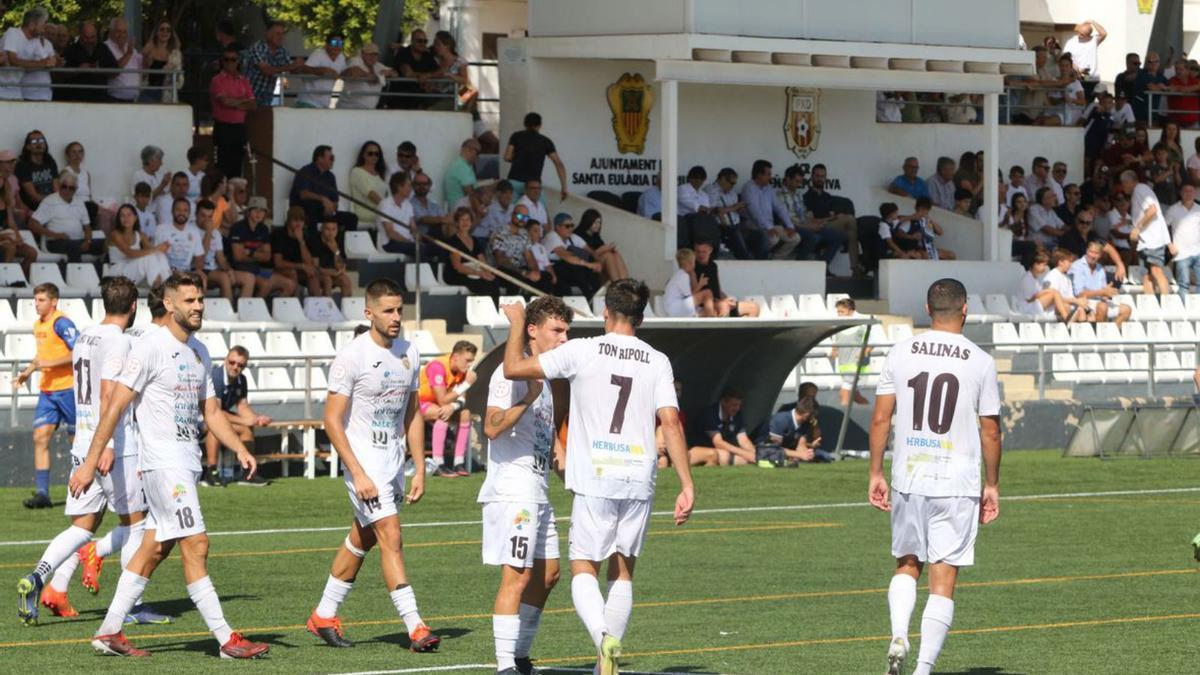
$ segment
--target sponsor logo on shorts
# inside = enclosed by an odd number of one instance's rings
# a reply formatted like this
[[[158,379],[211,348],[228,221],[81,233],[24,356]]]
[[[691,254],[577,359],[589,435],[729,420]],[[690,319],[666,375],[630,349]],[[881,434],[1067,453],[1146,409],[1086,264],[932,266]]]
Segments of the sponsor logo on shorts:
[[[177,483],[174,487],[171,498],[178,503],[182,502],[181,496],[188,494],[184,485]]]
[[[513,524],[518,531],[522,531],[526,524],[530,523],[532,518],[530,513],[527,509],[523,509],[514,517]]]

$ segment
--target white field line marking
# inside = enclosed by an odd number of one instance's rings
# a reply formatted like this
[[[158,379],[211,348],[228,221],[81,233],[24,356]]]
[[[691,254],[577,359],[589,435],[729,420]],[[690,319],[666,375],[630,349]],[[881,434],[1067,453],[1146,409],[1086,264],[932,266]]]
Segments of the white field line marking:
[[[1200,487],[1184,487],[1155,489],[1035,494],[1031,495],[1001,496],[1001,502],[1046,500],[1055,499],[1190,493],[1200,492]],[[843,502],[837,503],[701,509],[693,511],[693,515],[702,514],[742,513],[780,511],[821,510],[870,506],[868,502]],[[289,528],[209,532],[208,536],[236,536],[347,531],[348,526]],[[480,520],[462,520],[418,523],[404,523],[404,529],[482,525]],[[0,546],[47,545],[51,540],[23,540],[19,541],[0,541]],[[654,511],[653,516],[673,516],[673,511]],[[570,516],[558,516],[555,521],[570,521]]]
[[[349,673],[342,673],[337,675],[397,675],[425,673],[463,671],[470,670],[490,670],[496,668],[496,664],[464,664],[460,665],[453,665],[392,670],[361,671]],[[561,672],[566,673],[591,673],[595,671],[591,668],[557,667],[538,668],[540,672],[549,673]],[[622,675],[695,675],[691,673],[677,672],[642,671],[633,671],[621,669]]]

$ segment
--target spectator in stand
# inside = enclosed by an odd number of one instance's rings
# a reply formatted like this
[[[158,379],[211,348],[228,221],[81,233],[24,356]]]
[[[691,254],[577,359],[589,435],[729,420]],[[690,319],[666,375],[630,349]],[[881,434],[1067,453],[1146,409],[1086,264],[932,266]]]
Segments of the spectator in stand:
[[[552,292],[560,286],[552,262],[549,257],[549,252],[544,243],[543,233],[546,228],[538,221],[530,220],[527,230],[530,241],[530,251],[534,259],[536,268],[544,277],[549,279],[549,287]]]
[[[516,203],[514,186],[507,180],[502,180],[496,185],[495,197],[488,206],[484,215],[473,229],[471,233],[474,238],[480,241],[482,246],[486,250],[488,242],[493,234],[505,228],[511,219],[512,211]]]
[[[66,26],[62,24],[47,23],[43,32],[44,38],[51,42],[56,54],[62,55],[64,51],[71,39],[70,34]]]
[[[777,228],[774,237],[769,236],[768,240],[771,247],[770,256],[776,259],[783,259],[791,257],[794,250],[800,246],[797,257],[816,258],[818,249],[823,247],[825,251],[824,258],[828,264],[840,249],[845,238],[837,231],[824,232],[807,213],[803,201],[802,186],[805,181],[803,168],[794,163],[786,169],[777,195],[788,215],[786,222],[787,227]]]
[[[274,105],[277,80],[279,76],[301,71],[305,65],[294,60],[283,44],[286,28],[282,21],[270,21],[267,26],[263,39],[257,42],[242,54],[242,71],[248,78],[258,106],[267,107]]]
[[[228,180],[228,189],[230,208],[233,213],[233,218],[234,222],[243,219],[248,209],[248,203],[250,198],[247,178],[241,177],[235,177]]]
[[[880,222],[878,228],[878,238],[882,248],[877,254],[880,259],[886,258],[905,259],[920,259],[921,255],[917,248],[914,240],[908,236],[898,237],[893,236],[900,226],[899,206],[891,202],[886,202],[880,205]],[[901,232],[907,234],[907,226]]]
[[[350,59],[341,74],[343,90],[337,104],[338,109],[375,109],[379,106],[380,94],[387,82],[387,78],[398,76],[398,72],[380,63],[380,48],[371,41],[363,45],[358,55]]]
[[[1110,215],[1112,212],[1112,202],[1111,195],[1107,193],[1097,195],[1090,207],[1093,212],[1093,231],[1105,241],[1109,241],[1112,228],[1112,224],[1110,221]]]
[[[818,427],[814,425],[818,408],[814,398],[802,397],[797,400],[793,409],[777,412],[768,420],[766,438],[757,446],[757,458],[761,467],[765,461],[777,466],[802,462],[824,463],[835,461],[836,457],[831,453],[818,447],[821,441]]]
[[[51,41],[43,37],[48,15],[44,8],[33,8],[24,13],[21,26],[8,29],[0,41],[6,58],[6,67],[20,70],[20,72],[0,73],[0,98],[48,101],[52,99],[50,86],[51,78],[47,69],[61,65],[64,61],[57,54]]]
[[[83,202],[88,211],[90,221],[98,224],[99,205],[93,201],[93,194],[91,189],[90,172],[82,166],[85,155],[85,150],[82,144],[77,141],[71,141],[64,150],[65,165],[63,170],[77,177],[78,187],[75,198]]]
[[[171,245],[167,241],[152,246],[150,238],[143,235],[139,228],[137,211],[131,204],[124,204],[118,208],[113,228],[107,238],[108,257],[112,265],[111,276],[125,276],[137,285],[152,287],[168,277],[171,271],[166,255]]]
[[[458,54],[456,40],[448,31],[440,30],[435,34],[432,49],[439,68],[431,73],[417,75],[418,84],[432,84],[432,90],[443,95],[433,99],[429,108],[439,110],[449,110],[460,109],[473,111],[478,91],[471,83],[466,61]],[[434,79],[450,80],[444,83],[430,83]]]
[[[1051,187],[1040,187],[1035,194],[1035,202],[1030,208],[1028,220],[1031,234],[1034,240],[1045,249],[1050,250],[1056,247],[1058,238],[1067,232],[1064,223],[1056,211],[1058,202],[1054,192]]]
[[[254,428],[264,427],[272,423],[272,417],[258,414],[248,403],[248,382],[244,373],[250,357],[249,350],[236,344],[229,351],[223,363],[214,365],[211,372],[212,393],[219,401],[222,412],[241,441],[253,452],[254,442]],[[218,461],[221,444],[212,431],[205,434],[206,466],[199,484],[208,487],[225,487],[225,481],[218,471]],[[255,475],[239,483],[255,486],[265,486],[269,482],[259,476]]]
[[[1171,120],[1183,127],[1191,128],[1195,126],[1200,119],[1200,98],[1195,95],[1178,95],[1167,97]],[[1169,80],[1168,90],[1180,94],[1194,94],[1200,90],[1200,82],[1197,78],[1200,65],[1194,61],[1190,61],[1178,68],[1175,76]]]
[[[702,188],[707,178],[707,173],[703,166],[696,165],[690,168],[686,176],[685,182],[680,185],[677,190],[677,213],[680,218],[696,213],[708,213],[712,206],[710,197]]]
[[[1151,92],[1169,90],[1169,78],[1174,76],[1176,69],[1171,67],[1170,77],[1164,68],[1158,53],[1151,51],[1146,54],[1145,70],[1149,76],[1149,81],[1146,88]],[[1161,120],[1166,110],[1165,97],[1148,94],[1142,104],[1135,107],[1134,113],[1139,123],[1149,123],[1151,119]],[[1140,112],[1135,108],[1141,108]],[[1175,57],[1171,56],[1172,62]]]
[[[432,99],[421,95],[432,92],[432,84],[414,81],[420,76],[436,72],[439,68],[438,61],[429,49],[429,41],[425,31],[418,29],[411,32],[409,46],[398,48],[393,57],[392,63],[404,78],[411,80],[407,82],[396,82],[389,86],[389,92],[412,94],[408,96],[401,96],[385,99],[385,106],[402,109],[424,109],[430,106]]]
[[[908,223],[908,234],[914,237],[922,258],[930,260],[956,260],[955,252],[935,246],[935,237],[943,236],[944,232],[940,225],[930,218],[932,203],[930,199],[925,197],[915,199],[914,215],[903,217],[900,221]]]
[[[902,112],[906,107],[905,99],[899,92],[889,91],[877,91],[876,96],[876,121],[883,123],[899,123],[903,121]]]
[[[108,77],[108,97],[110,101],[128,103],[136,100],[140,91],[141,75],[135,72],[143,68],[143,55],[136,49],[125,18],[118,17],[111,20],[106,41],[104,42],[105,50],[101,55],[101,67],[107,69],[120,69],[125,71]]]
[[[705,412],[703,422],[703,432],[713,447],[697,447],[689,450],[689,461],[693,466],[700,465],[710,466],[755,464],[757,460],[757,450],[749,435],[742,413],[742,405],[745,397],[741,391],[733,387],[727,387],[722,391],[719,401],[708,408]]]
[[[934,205],[947,210],[953,210],[956,202],[955,195],[956,188],[954,177],[957,167],[955,162],[951,157],[938,157],[936,173],[926,180],[927,191]],[[972,153],[972,163],[975,157]]]
[[[738,174],[733,168],[725,167],[718,172],[716,180],[706,186],[704,190],[709,200],[712,211],[722,226],[736,228],[740,221],[741,216],[745,211],[747,204],[739,199],[738,194],[735,188],[738,182]],[[805,196],[805,205],[811,213],[814,209],[808,202],[808,192]]]
[[[750,180],[744,184],[739,198],[748,205],[741,219],[740,234],[755,259],[764,260],[768,258],[773,244],[796,237],[791,217],[772,185],[772,164],[766,160],[760,159],[753,162]]]
[[[984,163],[982,151],[978,152],[966,151],[961,154],[958,163],[958,168],[954,175],[954,187],[971,191],[977,208],[982,202],[984,182],[983,177],[983,169]]]
[[[1106,39],[1107,33],[1101,25],[1093,20],[1087,20],[1075,25],[1074,34],[1063,47],[1063,58],[1069,55],[1076,74],[1082,78],[1095,80],[1099,79],[1097,54],[1099,45]],[[1063,62],[1060,58],[1060,70]]]
[[[599,275],[604,269],[603,265],[595,260],[584,238],[575,233],[575,223],[568,213],[559,213],[554,217],[553,230],[548,234],[543,242],[555,271],[559,285],[558,294],[568,295],[572,287],[578,288],[581,294],[590,300],[600,286]]]
[[[67,255],[69,262],[79,263],[82,255],[93,251],[91,222],[83,202],[75,198],[78,185],[77,177],[65,171],[58,176],[56,192],[44,198],[30,217],[27,227],[36,235],[42,237],[45,248],[51,252]]]
[[[158,197],[155,201],[154,206],[157,223],[170,223],[174,216],[174,209],[178,200],[183,200],[189,204],[188,221],[194,221],[191,212],[192,200],[187,197],[187,193],[190,186],[190,182],[186,173],[179,171],[172,175],[169,192]]]
[[[143,235],[152,241],[158,223],[151,200],[151,189],[148,183],[140,182],[134,188],[134,208],[138,215],[139,227]]]
[[[152,189],[151,198],[156,199],[168,190],[172,177],[172,173],[168,171],[164,165],[164,152],[160,147],[152,145],[145,145],[140,152],[141,168],[134,171],[130,187],[135,187],[140,182],[146,182]]]
[[[1131,237],[1133,220],[1130,214],[1131,203],[1128,196],[1121,191],[1117,191],[1112,198],[1112,209],[1109,214],[1110,228],[1109,236],[1112,244],[1117,250],[1123,263],[1128,266],[1137,263],[1136,249],[1132,246]]]
[[[606,243],[601,236],[603,221],[602,217],[598,210],[589,208],[582,215],[579,223],[575,230],[575,234],[584,241],[592,259],[600,263],[603,269],[602,275],[608,283],[629,278],[628,268],[616,244]]]
[[[1086,301],[1093,321],[1098,322],[1113,321],[1118,328],[1131,317],[1133,307],[1117,302],[1118,289],[1108,281],[1105,269],[1100,263],[1106,244],[1098,240],[1093,240],[1088,242],[1084,256],[1074,261],[1067,272],[1072,284],[1073,294],[1078,298]]]
[[[185,198],[181,197],[176,200],[170,213],[170,218],[155,230],[154,245],[168,244],[166,255],[171,270],[181,272],[198,271],[202,270],[205,251],[203,244],[204,235],[192,220],[192,206]]]
[[[334,32],[327,35],[323,46],[315,50],[310,54],[299,72],[310,77],[303,81],[303,93],[296,99],[295,107],[302,108],[329,109],[331,96],[337,80],[347,66],[344,54],[345,36],[338,32]]]
[[[389,196],[380,204],[379,209],[381,214],[376,222],[378,228],[386,241],[382,248],[387,252],[403,254],[412,257],[417,255],[417,237],[413,234],[414,222],[412,205],[409,200],[412,190],[411,185],[404,173],[398,173],[393,175],[389,182]],[[423,261],[431,262],[436,254],[435,250],[430,244],[420,243],[420,254]]]
[[[1047,97],[1053,108],[1047,109],[1037,121],[1040,126],[1076,126],[1080,124],[1087,101],[1085,91],[1079,76],[1073,68],[1073,61],[1065,55],[1059,59],[1059,68],[1063,75],[1059,83],[1061,90],[1049,90]]]
[[[206,289],[215,285],[220,290],[221,296],[231,301],[234,299],[233,290],[235,284],[240,290],[240,297],[252,297],[255,289],[255,276],[249,272],[234,270],[225,253],[225,237],[221,231],[215,214],[216,204],[206,199],[201,199],[196,205],[195,210],[196,226],[202,234],[201,247],[204,252],[202,268],[207,284]]]
[[[305,240],[305,229],[306,217],[302,208],[290,207],[286,215],[285,225],[274,229],[271,234],[270,243],[272,254],[272,266],[276,274],[296,282],[297,287],[306,287],[310,296],[318,296],[322,294],[321,280],[318,270],[317,260],[311,255]]]
[[[1177,163],[1172,163],[1169,158],[1169,151],[1166,145],[1158,143],[1152,151],[1154,159],[1146,173],[1151,182],[1153,190],[1160,203],[1172,204],[1178,201],[1178,185],[1182,182],[1181,165]]]
[[[153,73],[146,75],[143,88],[138,99],[144,102],[155,102],[174,103],[177,99],[177,92],[170,87],[172,83],[167,80],[166,72],[182,70],[182,54],[179,40],[171,24],[163,19],[156,25],[155,30],[142,49],[142,62],[144,70],[163,71],[163,73]],[[176,84],[182,84],[181,76]]]
[[[226,50],[231,50],[236,52],[240,52],[246,48],[238,41],[238,31],[231,20],[225,19],[219,19],[216,23],[214,35],[222,53]]]
[[[973,200],[973,196],[970,191],[962,188],[956,188],[954,195],[954,205],[952,212],[958,215],[969,218],[976,218],[976,213],[972,210]],[[1002,182],[1000,186],[1002,192],[1004,192],[1006,187]]]
[[[1116,128],[1113,113],[1114,98],[1107,91],[1099,92],[1096,98],[1085,110],[1083,116],[1083,123],[1085,128],[1084,137],[1085,165],[1091,167],[1101,156],[1108,143],[1110,133]]]
[[[213,143],[218,166],[225,175],[232,178],[241,176],[247,138],[246,127],[246,113],[257,109],[257,102],[249,79],[239,72],[239,52],[226,47],[221,54],[221,70],[210,82],[209,89],[213,119]]]
[[[847,199],[836,196],[827,191],[827,167],[819,162],[812,167],[808,182],[809,189],[804,193],[804,205],[813,224],[826,229],[830,228],[840,230],[846,234],[846,246],[850,256],[852,270],[862,269],[858,257],[859,247],[857,222],[853,214],[853,204]]]
[[[543,284],[543,277],[539,270],[529,248],[530,242],[526,229],[530,220],[525,206],[518,204],[514,209],[508,228],[496,234],[492,241],[492,251],[497,267],[540,288]]]
[[[480,142],[473,138],[469,138],[461,143],[459,155],[452,161],[445,174],[444,196],[447,203],[454,204],[463,198],[472,194],[477,180],[474,167],[481,151]]]
[[[1068,275],[1071,266],[1075,260],[1074,254],[1064,249],[1059,248],[1054,250],[1050,257],[1051,267],[1042,280],[1043,286],[1055,290],[1067,306],[1071,316],[1066,319],[1066,323],[1085,322],[1094,322],[1095,318],[1086,299],[1075,296],[1073,283]]]
[[[452,228],[453,222],[441,203],[429,197],[432,187],[432,178],[427,174],[420,171],[412,181],[414,196],[410,199],[416,224],[423,233],[443,238]]]
[[[335,159],[332,148],[327,145],[318,145],[313,150],[311,163],[301,168],[295,175],[289,197],[289,206],[299,206],[303,208],[308,218],[309,232],[314,238],[320,223],[328,216],[334,216],[339,225],[339,239],[343,238],[346,230],[357,230],[359,220],[355,214],[337,210],[339,197],[336,178],[332,171]]]
[[[1041,201],[1035,196],[1042,187],[1049,187],[1056,196],[1056,205],[1062,203],[1065,199],[1061,185],[1051,176],[1051,164],[1045,157],[1034,157],[1031,173],[1026,180],[1027,189],[1034,195],[1035,204]]]
[[[713,259],[714,245],[710,242],[701,240],[696,242],[694,250],[696,255],[695,272],[698,284],[711,290],[714,300],[714,305],[717,315],[721,317],[758,317],[760,310],[758,304],[750,300],[739,300],[724,293],[721,287],[717,262]]]
[[[887,189],[889,193],[915,199],[921,197],[929,197],[928,187],[925,181],[919,177],[920,165],[917,157],[909,157],[904,160],[902,174],[895,177]]]
[[[524,119],[524,130],[513,133],[504,152],[504,160],[511,163],[507,178],[519,195],[524,192],[524,183],[532,179],[541,180],[545,159],[549,158],[554,165],[559,178],[561,198],[565,200],[568,194],[566,173],[564,164],[558,155],[554,142],[541,133],[542,119],[537,112],[529,112]]]
[[[486,250],[484,243],[471,236],[471,230],[474,225],[470,209],[460,207],[454,213],[455,232],[444,241],[456,250],[448,255],[448,264],[443,266],[442,274],[444,282],[450,285],[465,286],[473,295],[487,295],[495,302],[499,300],[500,286],[494,274],[480,267],[462,255],[466,254],[478,259],[484,259]]]
[[[1103,161],[1112,174],[1117,174],[1126,169],[1140,171],[1150,162],[1149,149],[1139,143],[1137,139],[1137,131],[1124,130],[1115,132],[1116,142],[1110,144],[1103,154]]]
[[[652,180],[652,185],[640,194],[637,204],[637,214],[644,218],[654,220],[661,220],[662,203],[661,184],[661,174],[656,174]]]
[[[1184,161],[1184,152],[1182,148],[1181,130],[1178,124],[1169,120],[1164,123],[1158,140],[1156,145],[1163,145],[1167,148],[1169,163],[1182,165]]]
[[[189,186],[185,196],[194,202],[200,199],[204,194],[202,188],[204,176],[209,165],[209,155],[207,150],[198,146],[192,146],[186,153],[188,166],[183,172],[188,177]]]
[[[1123,96],[1136,107],[1141,107],[1142,113],[1136,118],[1142,121],[1146,121],[1146,93],[1151,77],[1147,71],[1141,68],[1141,56],[1135,52],[1128,52],[1125,59],[1126,69],[1115,76],[1113,83],[1114,93]]]
[[[388,184],[385,177],[389,175],[381,146],[373,140],[368,140],[361,146],[355,161],[355,165],[350,172],[350,195],[355,201],[351,202],[351,210],[360,222],[371,222],[376,220],[376,214],[365,206],[359,205],[356,201],[377,208],[388,195]]]
[[[1065,322],[1073,316],[1074,310],[1067,305],[1060,293],[1044,281],[1049,269],[1049,257],[1044,251],[1038,251],[1033,257],[1028,270],[1022,279],[1020,289],[1021,302],[1017,308],[1020,313],[1035,317],[1058,318]]]
[[[78,38],[69,44],[63,53],[64,67],[69,68],[79,68],[92,69],[102,67],[103,55],[108,51],[100,44],[98,29],[94,21],[87,20],[80,22]],[[87,102],[100,102],[107,99],[106,88],[108,76],[103,74],[75,73],[62,75],[62,83],[69,85],[81,85],[86,88],[64,88],[54,92],[55,100]]]
[[[258,196],[250,198],[245,218],[241,220],[232,228],[230,236],[231,262],[234,270],[251,272],[255,277],[255,293],[257,297],[280,296],[295,296],[297,289],[296,282],[275,272],[272,268],[273,257],[272,253],[270,228],[265,221],[267,213],[267,203],[265,197]]]
[[[396,155],[396,165],[390,169],[387,177],[390,178],[393,173],[402,171],[407,174],[410,180],[413,182],[422,171],[416,145],[407,140],[402,142],[397,146]]]
[[[1176,282],[1179,294],[1185,296],[1200,286],[1200,205],[1195,202],[1196,188],[1193,182],[1185,182],[1180,191],[1180,201],[1169,208],[1166,214],[1166,220],[1171,229],[1173,237],[1168,249],[1174,258],[1174,269]]]
[[[57,192],[57,180],[59,169],[49,150],[46,137],[38,130],[33,130],[26,135],[21,153],[14,167],[14,171],[20,190],[20,196],[25,207],[31,211],[36,209],[45,198]]]
[[[1138,122],[1134,115],[1133,108],[1123,95],[1119,95],[1115,97],[1113,105],[1113,124],[1114,128],[1134,127]]]
[[[1132,226],[1131,241],[1136,241],[1136,247],[1139,260],[1148,271],[1148,275],[1143,279],[1143,292],[1147,294],[1157,292],[1158,296],[1169,294],[1169,283],[1164,270],[1167,247],[1170,242],[1170,235],[1161,206],[1153,191],[1148,185],[1139,182],[1136,172],[1127,170],[1120,175],[1122,190],[1130,196]]]
[[[542,195],[542,183],[540,178],[533,178],[526,181],[525,188],[525,194],[520,197],[516,204],[525,206],[531,220],[535,220],[542,223],[549,222],[549,219]]]
[[[437,468],[434,475],[445,477],[468,476],[465,461],[470,436],[471,412],[465,405],[465,393],[476,380],[476,374],[471,367],[477,355],[477,347],[468,341],[459,341],[454,344],[451,353],[434,359],[420,371],[420,385],[418,394],[419,408],[425,420],[433,423],[432,438],[432,458]],[[452,469],[445,466],[445,451],[450,419],[456,416],[458,421]]]
[[[352,296],[353,287],[347,271],[347,261],[337,240],[338,230],[336,220],[326,220],[321,224],[320,235],[312,244],[310,248],[311,255],[315,258],[318,263],[322,289],[322,295],[329,296],[336,290],[342,298]]]
[[[1085,206],[1092,206],[1101,196],[1109,196],[1111,191],[1110,170],[1101,162],[1095,162],[1092,167],[1089,180],[1081,186],[1081,203]]]
[[[1074,225],[1077,214],[1083,207],[1081,202],[1082,196],[1081,189],[1075,184],[1071,183],[1064,186],[1063,190],[1064,196],[1064,202],[1058,205],[1055,209],[1056,213],[1066,226],[1070,227]]]
[[[231,202],[226,196],[228,192],[228,181],[221,170],[213,168],[206,172],[201,183],[201,199],[211,202],[214,206],[213,221],[224,237],[228,235],[229,229],[236,220]]]
[[[670,277],[664,289],[663,302],[667,317],[710,317],[717,316],[711,290],[699,286],[695,273],[696,252],[689,248],[681,248],[676,253],[677,268]]]
[[[21,258],[23,271],[28,278],[31,264],[37,260],[37,249],[25,244],[20,235],[16,220],[17,202],[17,191],[10,180],[16,161],[16,155],[9,150],[0,150],[0,261],[7,263],[13,262],[15,258]]]

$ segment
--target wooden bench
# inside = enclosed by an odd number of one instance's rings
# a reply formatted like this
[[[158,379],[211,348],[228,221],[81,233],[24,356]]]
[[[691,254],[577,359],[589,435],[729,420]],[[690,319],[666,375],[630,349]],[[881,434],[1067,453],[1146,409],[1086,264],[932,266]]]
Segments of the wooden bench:
[[[335,451],[317,451],[315,439],[316,430],[323,427],[323,420],[288,420],[284,421],[274,421],[265,428],[281,430],[282,434],[280,452],[256,455],[258,461],[283,461],[282,476],[289,477],[289,460],[305,460],[305,478],[314,479],[316,474],[316,459],[327,459],[329,463],[330,477],[335,479],[338,475],[338,459]],[[290,436],[291,431],[301,431],[302,447],[300,453],[289,452]]]

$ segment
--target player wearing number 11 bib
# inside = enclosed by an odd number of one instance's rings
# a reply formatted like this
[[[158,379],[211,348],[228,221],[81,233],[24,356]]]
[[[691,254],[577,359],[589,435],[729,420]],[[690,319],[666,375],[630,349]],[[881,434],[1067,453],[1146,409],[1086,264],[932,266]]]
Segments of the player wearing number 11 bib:
[[[675,504],[675,523],[682,526],[693,510],[694,492],[670,363],[666,356],[635,336],[649,299],[649,289],[641,282],[626,278],[610,285],[605,298],[605,335],[597,337],[571,340],[555,350],[527,357],[523,354],[525,310],[518,305],[506,305],[503,309],[511,324],[504,356],[504,376],[511,380],[568,379],[571,393],[567,445],[566,488],[574,493],[569,540],[574,605],[597,650],[600,675],[615,674],[622,640],[632,609],[632,579],[635,562],[641,551],[651,510],[657,467],[655,420],[660,420],[669,453],[682,487]],[[597,577],[601,564],[607,560],[608,600],[601,595]]]
[[[870,434],[869,502],[878,509],[891,512],[892,553],[898,562],[888,590],[892,637],[888,653],[888,675],[902,675],[909,649],[908,628],[915,604],[917,581],[928,564],[930,594],[922,616],[920,649],[914,675],[930,675],[953,621],[953,596],[959,567],[972,565],[978,524],[991,522],[999,516],[1000,402],[995,363],[991,356],[961,334],[967,311],[967,293],[963,285],[955,279],[940,279],[928,287],[926,309],[931,319],[931,330],[892,346],[880,375]],[[883,474],[883,457],[895,412],[896,425],[893,449],[891,491]],[[986,470],[982,486],[980,478],[981,456]]]

